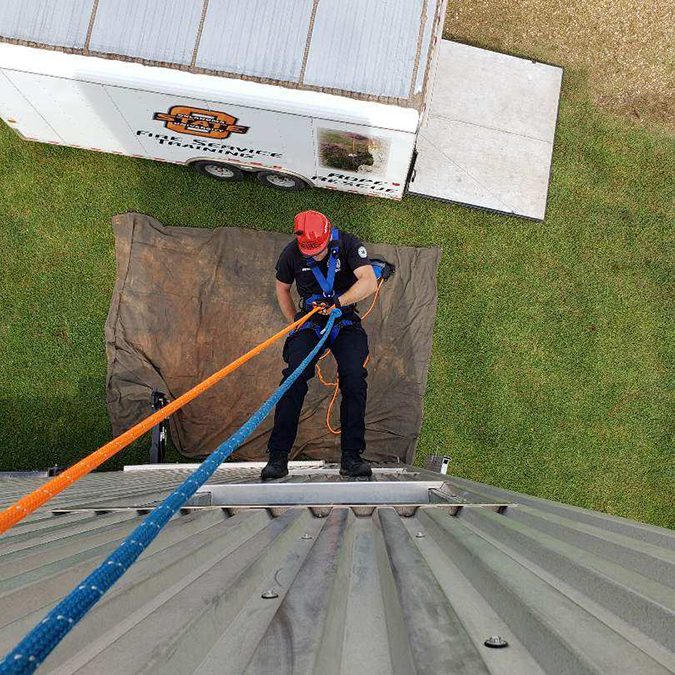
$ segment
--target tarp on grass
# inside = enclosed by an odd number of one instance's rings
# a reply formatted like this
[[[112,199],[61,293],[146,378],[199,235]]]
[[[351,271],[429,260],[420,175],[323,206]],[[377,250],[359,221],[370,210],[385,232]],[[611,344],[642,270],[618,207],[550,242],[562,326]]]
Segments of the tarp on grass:
[[[216,229],[165,227],[154,218],[133,213],[112,218],[116,244],[117,278],[106,325],[108,408],[115,436],[151,414],[151,391],[162,391],[172,400],[287,325],[275,296],[275,262],[291,235],[224,227]],[[370,344],[369,393],[366,420],[367,457],[373,461],[412,461],[420,429],[437,300],[436,279],[441,250],[368,244],[369,255],[390,261],[398,267],[394,277],[385,283],[375,309],[364,321]],[[283,339],[171,416],[170,437],[182,455],[193,458],[204,457],[235,432],[276,388],[281,379]],[[328,431],[324,418],[333,389],[322,385],[315,376],[306,397],[293,456],[303,454],[313,459],[338,460],[340,451],[339,438]],[[271,414],[234,456],[240,459],[264,460],[273,419]],[[335,362],[330,356],[322,362],[324,375],[335,380]],[[333,426],[339,425],[339,400],[334,407]]]

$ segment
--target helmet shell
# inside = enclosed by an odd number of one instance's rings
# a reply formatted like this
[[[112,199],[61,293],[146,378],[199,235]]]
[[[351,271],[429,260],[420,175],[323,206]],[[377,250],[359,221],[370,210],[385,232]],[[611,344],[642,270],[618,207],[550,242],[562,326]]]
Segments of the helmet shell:
[[[326,248],[331,237],[331,224],[329,219],[323,214],[316,211],[309,210],[297,214],[295,218],[294,229],[300,251],[304,256],[311,256],[319,254]]]

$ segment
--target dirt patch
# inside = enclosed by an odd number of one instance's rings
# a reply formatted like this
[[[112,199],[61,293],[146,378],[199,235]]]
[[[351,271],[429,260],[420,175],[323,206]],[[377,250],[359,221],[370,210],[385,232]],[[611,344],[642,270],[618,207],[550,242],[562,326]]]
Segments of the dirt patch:
[[[483,47],[558,64],[572,71],[585,71],[593,98],[598,105],[612,113],[628,116],[639,122],[650,121],[675,126],[675,4],[670,0],[572,0],[566,3],[543,0],[467,0],[461,3],[450,3],[447,12],[444,37]]]

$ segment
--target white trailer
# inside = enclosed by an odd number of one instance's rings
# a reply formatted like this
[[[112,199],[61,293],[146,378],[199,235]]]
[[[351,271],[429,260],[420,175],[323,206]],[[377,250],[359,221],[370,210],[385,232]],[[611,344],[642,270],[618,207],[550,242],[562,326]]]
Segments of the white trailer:
[[[542,220],[544,216],[562,73],[560,68],[441,40],[446,0],[119,0],[4,0],[0,5],[0,117],[24,139],[189,165],[218,180],[238,180],[253,172],[263,185],[283,190],[320,187],[399,200],[407,192]]]

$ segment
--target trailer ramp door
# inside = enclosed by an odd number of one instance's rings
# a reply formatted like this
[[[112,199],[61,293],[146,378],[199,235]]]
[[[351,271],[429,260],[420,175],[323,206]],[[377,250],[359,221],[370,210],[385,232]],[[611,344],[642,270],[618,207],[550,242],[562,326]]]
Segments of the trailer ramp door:
[[[539,220],[544,219],[562,76],[561,68],[443,40],[439,47],[438,62],[427,118],[421,127],[417,144],[417,157],[408,188],[410,194],[461,203]]]

